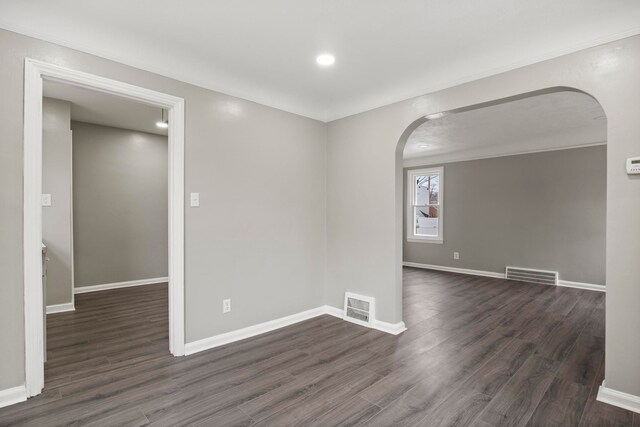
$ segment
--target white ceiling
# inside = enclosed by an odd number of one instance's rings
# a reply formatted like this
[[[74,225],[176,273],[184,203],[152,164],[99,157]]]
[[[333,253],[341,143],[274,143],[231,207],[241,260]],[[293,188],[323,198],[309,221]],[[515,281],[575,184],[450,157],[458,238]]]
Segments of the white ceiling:
[[[167,130],[159,128],[154,124],[162,119],[161,109],[132,101],[128,99],[83,88],[45,80],[43,87],[44,96],[63,100],[71,102],[71,116],[72,120],[157,134],[162,135],[167,135]],[[165,121],[167,115],[165,111]]]
[[[606,143],[606,116],[600,104],[591,97],[583,93],[567,91],[536,96],[459,113],[454,113],[425,122],[410,135],[403,153],[405,166],[411,166],[504,155],[592,145]]]
[[[192,0],[185,2],[170,0],[20,0],[0,0],[0,27],[54,42],[198,85],[303,115],[327,121],[616,39],[640,33],[640,0],[398,0]],[[337,62],[330,68],[318,68],[314,59],[320,52],[333,52]]]

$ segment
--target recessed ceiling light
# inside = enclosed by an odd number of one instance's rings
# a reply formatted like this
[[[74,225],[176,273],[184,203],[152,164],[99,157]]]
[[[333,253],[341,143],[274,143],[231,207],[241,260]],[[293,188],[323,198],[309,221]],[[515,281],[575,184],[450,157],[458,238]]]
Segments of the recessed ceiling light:
[[[335,63],[335,58],[333,55],[326,53],[327,54],[322,54],[318,56],[317,55],[316,61],[319,65],[324,66],[329,66]]]

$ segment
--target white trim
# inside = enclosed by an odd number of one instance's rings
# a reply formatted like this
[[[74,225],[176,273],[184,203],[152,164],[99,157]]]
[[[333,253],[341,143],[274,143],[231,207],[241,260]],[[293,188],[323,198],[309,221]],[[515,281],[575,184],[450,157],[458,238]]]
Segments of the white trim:
[[[416,243],[424,243],[439,244],[443,244],[443,240],[442,239],[426,237],[407,237],[407,242]],[[412,217],[411,222],[413,219]]]
[[[505,279],[507,275],[501,273],[453,267],[435,265],[410,262],[403,262],[403,266],[449,272],[471,275],[496,278]],[[579,282],[575,282],[564,280],[558,280],[557,286],[575,288],[595,291],[606,292],[606,285],[592,284]]]
[[[47,305],[46,310],[46,314],[51,314],[75,311],[75,307],[73,302],[69,303],[67,303],[52,305]]]
[[[168,155],[169,195],[169,344],[170,352],[176,356],[184,355],[184,100],[174,96],[41,61],[26,58],[24,76],[24,197],[23,218],[25,345],[25,384],[27,396],[31,397],[40,393],[44,386],[44,347],[42,269],[41,261],[42,221],[40,201],[42,182],[42,114],[43,79],[51,80],[110,94],[146,104],[169,109]]]
[[[342,309],[335,307],[327,305],[324,306],[325,314],[342,319],[343,319],[344,315],[344,311]]]
[[[407,216],[406,229],[407,234],[406,238],[408,242],[421,243],[443,244],[444,216],[444,166],[436,166],[419,169],[413,169],[407,170],[407,195],[406,218]],[[438,212],[438,236],[425,236],[415,234],[413,225],[415,220],[414,211],[416,205],[415,200],[416,191],[413,182],[415,176],[431,175],[435,174],[439,175]]]
[[[406,324],[402,321],[394,324],[378,320],[374,320],[372,328],[374,329],[394,335],[397,335],[407,330]]]
[[[1,408],[18,403],[23,402],[27,400],[27,394],[26,387],[23,385],[3,390],[0,390],[0,408]]]
[[[606,292],[606,286],[598,284],[593,284],[563,280],[558,280],[557,286],[574,288],[588,290],[603,292]]]
[[[462,268],[443,266],[410,262],[403,262],[403,266],[410,267],[426,269],[449,272],[471,275],[504,279],[506,274],[501,273],[485,271]]]
[[[605,387],[605,380],[602,384],[599,388],[597,396],[598,401],[632,411],[640,414],[640,396],[637,396]]]
[[[25,384],[27,396],[39,394],[44,386],[44,335],[42,271],[41,259],[42,245],[42,218],[41,207],[36,199],[40,199],[42,184],[42,80],[40,71],[37,66],[27,60],[25,64],[24,111],[24,150],[23,195],[24,199],[23,214],[24,301],[25,329]]]
[[[168,159],[169,178],[168,187],[168,216],[169,220],[168,241],[169,310],[169,350],[175,356],[181,356],[185,354],[185,317],[184,308],[185,304],[184,287],[184,207],[185,203],[184,188],[185,161],[184,154],[185,118],[184,100],[176,97],[173,102],[167,103],[167,107],[171,107],[168,111],[169,130],[168,135],[169,146]]]
[[[188,355],[252,337],[322,315],[327,313],[324,306],[305,311],[266,322],[210,337],[185,344],[185,354]]]
[[[74,233],[74,221],[73,196],[74,192],[73,185],[73,132],[70,128],[71,138],[71,147],[70,151],[71,155],[70,164],[70,175],[71,179],[70,186],[70,238],[70,260],[71,282],[71,303],[73,306],[73,310],[75,310],[75,278]],[[46,336],[45,338],[45,351],[46,349]]]
[[[326,305],[298,313],[244,328],[188,343],[185,346],[185,354],[189,355],[221,346],[252,337],[291,325],[306,320],[323,315],[330,315],[345,320],[343,310],[329,305]],[[374,320],[371,328],[376,329],[389,334],[397,335],[408,329],[403,322],[393,324],[377,320]]]
[[[78,294],[94,292],[106,290],[148,285],[161,283],[165,283],[169,281],[169,277],[157,277],[159,278],[154,278],[111,283],[87,286],[85,286],[74,288],[73,293]]]

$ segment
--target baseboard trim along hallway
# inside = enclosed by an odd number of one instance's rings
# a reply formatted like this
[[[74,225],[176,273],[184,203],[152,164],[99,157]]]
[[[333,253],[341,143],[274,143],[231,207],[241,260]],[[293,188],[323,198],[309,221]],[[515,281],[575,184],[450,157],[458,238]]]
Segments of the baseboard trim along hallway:
[[[67,303],[51,305],[47,305],[46,312],[46,314],[52,314],[66,312],[75,311],[75,307],[73,302],[69,303]]]
[[[326,305],[323,306],[251,326],[188,343],[185,346],[185,354],[189,355],[245,339],[291,325],[306,320],[326,314],[343,319],[343,310],[332,306]],[[398,335],[407,329],[403,321],[395,324],[378,320],[374,320],[372,328],[389,334]]]
[[[411,262],[403,262],[403,266],[433,270],[449,272],[494,278],[505,279],[506,277],[505,273],[494,272],[462,268],[427,264]],[[564,280],[558,280],[558,286],[603,292],[606,292],[606,286],[604,285],[584,283]]]
[[[74,288],[74,294],[79,294],[83,293],[94,292],[112,289],[124,288],[128,287],[148,285],[168,282],[169,278],[167,277],[160,277],[156,278],[144,279],[130,281],[120,282],[87,286],[78,287]]]

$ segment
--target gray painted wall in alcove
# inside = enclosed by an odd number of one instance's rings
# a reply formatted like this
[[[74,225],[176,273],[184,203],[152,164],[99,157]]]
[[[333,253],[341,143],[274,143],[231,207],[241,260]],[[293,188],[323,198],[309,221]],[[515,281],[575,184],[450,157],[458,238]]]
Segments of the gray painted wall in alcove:
[[[458,162],[444,164],[444,242],[440,244],[404,241],[403,253],[404,261],[418,263],[504,273],[506,265],[557,271],[560,279],[593,284],[605,285],[606,169],[606,145]],[[460,253],[460,260],[453,259],[454,250]],[[406,202],[406,176],[405,172],[405,206]]]

